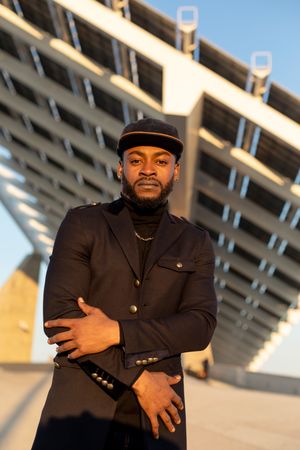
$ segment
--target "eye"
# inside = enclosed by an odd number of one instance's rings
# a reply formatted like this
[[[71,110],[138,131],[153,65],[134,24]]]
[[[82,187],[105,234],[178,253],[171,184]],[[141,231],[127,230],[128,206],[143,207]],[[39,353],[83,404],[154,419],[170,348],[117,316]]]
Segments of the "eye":
[[[157,159],[157,164],[163,166],[168,164],[168,161],[164,159],[159,159],[158,161]]]
[[[131,165],[137,165],[142,161],[139,159],[131,159],[130,162]]]

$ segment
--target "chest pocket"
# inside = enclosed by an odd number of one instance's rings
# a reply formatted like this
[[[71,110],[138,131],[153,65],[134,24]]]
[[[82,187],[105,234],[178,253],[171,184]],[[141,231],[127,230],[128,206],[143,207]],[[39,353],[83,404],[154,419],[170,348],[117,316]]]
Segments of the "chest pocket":
[[[195,272],[196,270],[196,266],[194,261],[189,259],[173,258],[167,258],[163,257],[157,262],[158,266],[175,271],[176,272]]]

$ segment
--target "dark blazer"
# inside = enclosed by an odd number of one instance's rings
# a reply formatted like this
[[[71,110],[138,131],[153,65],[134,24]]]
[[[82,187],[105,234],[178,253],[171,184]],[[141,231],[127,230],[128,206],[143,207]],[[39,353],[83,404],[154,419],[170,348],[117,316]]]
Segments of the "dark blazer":
[[[150,371],[163,371],[171,375],[182,373],[180,353],[204,349],[210,341],[216,325],[216,298],[213,284],[214,256],[210,239],[206,231],[172,215],[168,211],[164,212],[147,259],[143,280],[141,280],[138,250],[132,222],[128,211],[121,200],[109,204],[80,207],[68,212],[58,232],[47,272],[44,296],[44,319],[49,320],[61,317],[79,317],[83,315],[77,305],[76,299],[81,296],[92,306],[100,307],[108,316],[121,322],[124,335],[124,346],[113,347],[101,353],[84,356],[75,362],[69,361],[65,355],[56,356],[53,381],[42,415],[33,447],[34,450],[60,449],[87,450],[102,450],[110,422],[114,415],[118,399],[133,383],[145,367]],[[142,424],[144,431],[146,447],[150,450],[186,450],[185,417],[175,433],[169,433],[161,423],[159,440],[154,440],[151,435],[150,421],[142,411]],[[182,381],[173,387],[183,399],[183,386]],[[46,334],[52,335],[63,329],[47,329]],[[95,372],[105,381],[97,383]]]

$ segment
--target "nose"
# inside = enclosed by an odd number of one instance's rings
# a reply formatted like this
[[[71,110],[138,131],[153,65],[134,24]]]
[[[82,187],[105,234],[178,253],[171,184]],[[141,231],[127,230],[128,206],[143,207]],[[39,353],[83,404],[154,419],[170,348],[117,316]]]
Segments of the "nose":
[[[156,170],[155,166],[151,160],[147,160],[149,161],[145,161],[142,167],[141,166],[140,174],[146,176],[151,176],[156,175]]]

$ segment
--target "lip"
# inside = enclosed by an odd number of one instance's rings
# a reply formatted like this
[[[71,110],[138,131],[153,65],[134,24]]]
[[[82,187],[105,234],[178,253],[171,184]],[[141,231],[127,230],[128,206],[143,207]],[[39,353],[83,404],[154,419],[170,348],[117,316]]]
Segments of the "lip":
[[[150,187],[158,187],[159,185],[160,184],[154,181],[141,181],[137,183],[137,186]]]

